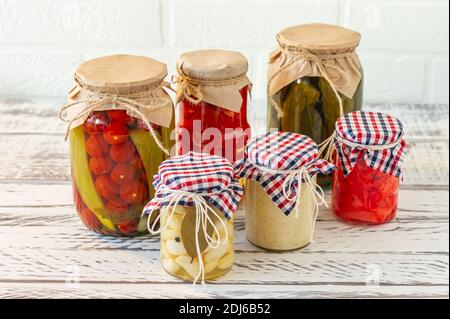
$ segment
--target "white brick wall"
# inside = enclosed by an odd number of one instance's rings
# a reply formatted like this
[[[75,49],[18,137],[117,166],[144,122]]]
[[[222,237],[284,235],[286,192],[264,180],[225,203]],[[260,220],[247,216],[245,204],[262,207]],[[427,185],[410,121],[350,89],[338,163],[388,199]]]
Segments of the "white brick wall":
[[[380,0],[376,1],[324,0],[70,0],[0,0],[0,97],[63,97],[71,84],[71,75],[77,64],[83,60],[104,54],[125,53],[148,55],[166,62],[171,72],[177,57],[181,52],[198,48],[216,47],[241,50],[250,60],[250,75],[255,84],[254,100],[265,100],[266,61],[268,53],[275,47],[275,35],[278,30],[286,26],[317,21],[345,25],[363,33],[362,45],[359,51],[365,68],[365,92],[366,102],[449,103],[449,64],[448,60],[449,42],[449,4],[447,0]]]

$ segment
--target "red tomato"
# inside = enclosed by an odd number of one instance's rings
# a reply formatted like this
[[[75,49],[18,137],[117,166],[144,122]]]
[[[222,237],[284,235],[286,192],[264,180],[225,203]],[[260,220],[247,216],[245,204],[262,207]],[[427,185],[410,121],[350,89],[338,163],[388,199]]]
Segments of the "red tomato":
[[[129,161],[130,164],[137,169],[143,169],[144,167],[142,162],[140,156],[136,153],[134,157]]]
[[[75,182],[72,182],[73,196],[74,203],[77,211],[80,212],[86,207],[77,189]]]
[[[99,194],[106,199],[109,200],[117,196],[117,195],[119,191],[119,186],[113,182],[113,180],[107,175],[102,175],[96,178],[95,185],[96,189]]]
[[[91,134],[95,133],[99,133],[103,132],[105,128],[109,125],[110,121],[108,116],[106,112],[100,111],[98,112],[92,112],[88,117],[83,125],[85,130]]]
[[[107,202],[106,207],[109,211],[122,214],[123,213],[127,212],[130,208],[130,205],[123,201],[119,198],[112,198]]]
[[[149,131],[149,129],[147,125],[146,125],[142,119],[137,119],[137,127],[140,129],[147,131]],[[151,127],[156,130],[159,131],[161,128],[162,127],[158,125],[153,123],[150,123]]]
[[[112,122],[118,122],[128,126],[128,125],[132,125],[135,120],[135,119],[127,114],[125,110],[110,110],[108,111],[109,117],[110,117]]]
[[[137,232],[137,229],[139,222],[138,218],[133,220],[123,223],[117,225],[117,226],[121,232],[125,235],[130,235]]]
[[[110,175],[112,180],[117,184],[121,184],[126,183],[132,181],[135,175],[135,169],[132,165],[123,163],[125,164],[118,164],[114,166]]]
[[[112,122],[111,124],[106,127],[103,133],[103,136],[106,142],[110,144],[115,145],[126,142],[128,139],[128,130],[126,126],[122,123],[120,122]]]
[[[106,143],[101,134],[93,134],[86,140],[85,145],[86,151],[90,156],[95,157],[100,157],[108,153],[109,147],[110,146]]]
[[[138,181],[133,181],[133,182],[120,185],[120,191],[119,189],[120,196],[124,201],[130,204],[142,204],[146,199],[147,201],[147,189],[142,182]]]
[[[112,162],[109,158],[103,157],[92,157],[89,161],[89,169],[93,174],[97,175],[101,175],[109,173],[111,171],[113,163]]]
[[[134,157],[136,153],[134,145],[129,141],[120,144],[112,145],[109,152],[111,159],[117,163],[124,163],[129,161]]]

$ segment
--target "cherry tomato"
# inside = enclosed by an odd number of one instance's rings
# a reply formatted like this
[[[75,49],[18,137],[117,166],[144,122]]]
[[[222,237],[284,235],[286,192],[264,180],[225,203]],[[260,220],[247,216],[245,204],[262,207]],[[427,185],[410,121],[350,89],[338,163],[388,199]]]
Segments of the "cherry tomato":
[[[138,218],[133,220],[123,223],[117,225],[117,226],[121,232],[125,235],[130,235],[137,232],[137,229],[139,222]]]
[[[75,182],[72,182],[73,196],[74,203],[77,211],[80,212],[86,207],[77,189]]]
[[[135,175],[135,169],[131,164],[127,164],[125,163],[123,164],[118,164],[114,166],[110,175],[112,180],[117,184],[121,184],[126,183],[132,181]]]
[[[100,157],[108,153],[109,147],[110,146],[106,143],[101,134],[93,134],[86,140],[85,145],[86,151],[90,156],[95,157]]]
[[[136,169],[143,169],[144,167],[142,162],[140,156],[136,153],[134,157],[131,159],[130,159],[129,163]]]
[[[103,132],[105,128],[109,125],[110,121],[110,120],[106,112],[101,111],[95,111],[97,112],[92,112],[88,117],[83,125],[84,129],[88,132],[92,134],[95,133],[99,133]]]
[[[110,144],[115,145],[122,143],[123,143],[128,140],[128,130],[126,126],[122,123],[120,122],[111,122],[105,129],[103,133],[103,136],[106,142]]]
[[[147,189],[142,182],[138,181],[132,181],[134,182],[123,184],[121,185],[119,190],[120,196],[124,201],[130,204],[140,204],[144,202],[147,198]]]
[[[104,157],[91,157],[89,161],[89,170],[95,175],[99,175],[108,174],[111,170],[113,165],[112,161],[108,158]]]
[[[113,182],[113,180],[107,175],[102,175],[97,177],[95,181],[95,185],[97,192],[105,198],[105,199],[109,200],[117,196],[117,195],[119,191],[119,186]]]
[[[129,116],[125,110],[110,110],[108,111],[109,117],[110,117],[112,122],[118,122],[128,126],[128,125],[132,125],[135,120],[133,117]]]
[[[115,197],[117,198],[112,198],[107,202],[106,207],[109,211],[122,214],[123,213],[127,212],[130,208],[130,205],[119,198]]]
[[[136,153],[135,148],[132,142],[128,141],[123,143],[114,145],[111,146],[109,154],[110,154],[111,159],[117,163],[124,163],[129,161],[134,157]]]
[[[141,119],[137,119],[137,127],[142,130],[149,131],[149,129],[145,122]],[[157,131],[161,129],[161,126],[158,125],[153,123],[150,123],[151,127]]]

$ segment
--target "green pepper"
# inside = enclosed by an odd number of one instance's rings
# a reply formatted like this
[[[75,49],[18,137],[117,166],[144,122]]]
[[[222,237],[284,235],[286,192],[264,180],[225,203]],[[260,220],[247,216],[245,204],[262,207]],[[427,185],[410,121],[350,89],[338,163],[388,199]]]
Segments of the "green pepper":
[[[90,172],[88,162],[88,157],[85,148],[85,140],[84,131],[82,125],[70,130],[70,149],[71,153],[73,177],[77,188],[82,199],[85,204],[96,216],[103,226],[110,230],[116,230],[116,229],[110,218],[113,214],[107,211],[102,200],[96,190],[95,185]]]

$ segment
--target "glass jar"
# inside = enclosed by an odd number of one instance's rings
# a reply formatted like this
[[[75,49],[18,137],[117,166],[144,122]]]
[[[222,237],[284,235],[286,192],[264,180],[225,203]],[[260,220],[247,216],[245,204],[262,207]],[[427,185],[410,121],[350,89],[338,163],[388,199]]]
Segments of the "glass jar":
[[[213,155],[223,156],[231,161],[243,158],[243,150],[247,142],[250,135],[250,128],[247,118],[247,103],[248,87],[244,87],[240,91],[242,98],[242,106],[239,112],[234,112],[212,104],[203,101],[196,105],[184,98],[179,104],[179,119],[177,127],[186,130],[191,138],[190,141],[190,147],[183,146],[182,139],[182,135],[179,135],[179,154],[184,154],[192,150],[199,150],[206,151]],[[214,144],[215,147],[206,149],[207,145],[214,143],[214,136],[195,137],[196,132],[204,132],[212,128],[217,128],[221,133],[221,145]],[[242,129],[246,134],[231,135],[224,133],[230,129]]]
[[[163,268],[170,274],[183,280],[193,282],[198,275],[200,270],[199,265],[195,242],[195,219],[196,213],[195,208],[178,206],[173,217],[168,224],[168,227],[161,232],[161,257]],[[204,235],[199,231],[199,240],[202,251],[202,257],[204,268],[205,280],[210,280],[222,276],[231,269],[234,262],[234,219],[227,219],[221,215],[222,223],[216,220],[215,224],[219,231],[221,239],[225,239],[215,249],[207,245]],[[168,216],[167,208],[164,208],[161,213],[161,224],[166,225]],[[217,236],[212,235],[214,240],[218,240]]]
[[[171,148],[170,133],[174,126],[173,113],[173,105],[170,99],[159,85],[165,76],[165,65],[154,60],[142,57],[124,56],[110,56],[86,62],[79,67],[75,75],[78,85],[71,93],[67,111],[67,118],[70,123],[68,134],[70,141],[70,154],[74,201],[77,212],[83,222],[89,229],[101,234],[117,236],[131,236],[146,232],[146,220],[141,220],[142,209],[154,194],[152,178],[158,171],[158,166],[167,156],[156,140],[156,138],[164,145],[166,150]],[[110,103],[111,93],[100,92],[96,89],[89,86],[90,81],[95,82],[102,78],[103,82],[116,80],[120,74],[122,80],[129,76],[128,81],[122,86],[128,90],[132,89],[133,69],[130,64],[138,68],[142,67],[146,68],[149,79],[156,76],[160,79],[153,85],[153,89],[138,87],[136,92],[121,92],[122,87],[116,83],[114,89],[119,92],[115,106]],[[166,103],[160,107],[168,112],[168,120],[155,119],[152,114],[144,119],[132,113],[137,109],[145,113],[136,106],[126,104],[133,98],[133,94],[139,94],[140,103]],[[101,67],[110,67],[115,66],[115,72],[104,74],[88,72]],[[87,107],[91,107],[90,112],[83,116],[77,116]],[[105,92],[111,87],[105,86]],[[93,107],[90,103],[96,103]],[[145,96],[147,91],[149,96]]]
[[[388,222],[395,218],[397,212],[399,188],[400,184],[401,170],[406,143],[403,139],[403,129],[400,121],[385,114],[369,112],[354,112],[346,115],[336,122],[336,139],[335,144],[337,151],[336,161],[337,169],[333,177],[332,192],[332,210],[337,217],[343,221],[377,225]]]
[[[248,68],[247,59],[241,54],[237,52],[221,50],[204,50],[184,53],[178,61],[177,89],[179,98],[179,120],[177,124],[177,148],[178,154],[185,154],[191,151],[222,156],[226,158],[232,163],[243,158],[244,148],[251,133],[247,117],[247,101],[251,84],[246,75]]]
[[[144,209],[143,215],[152,217],[154,213],[160,211],[159,216],[152,222],[147,225],[152,235],[161,234],[161,258],[164,269],[170,274],[187,281],[203,283],[222,275],[230,270],[234,261],[234,221],[233,216],[243,195],[243,188],[235,178],[232,164],[225,158],[213,155],[190,152],[184,155],[175,156],[165,161],[160,165],[158,174],[155,179],[156,194]]]
[[[267,130],[277,130],[297,133],[309,136],[318,144],[325,142],[334,131],[334,125],[337,119],[344,114],[362,109],[363,97],[363,70],[355,50],[360,41],[360,35],[356,32],[337,26],[322,24],[308,24],[288,28],[281,31],[277,36],[280,47],[271,56],[269,62],[269,80],[268,93],[269,97]],[[331,176],[320,175],[318,179],[321,186],[328,186],[331,182]]]
[[[286,132],[272,132],[251,139],[246,148],[246,158],[235,164],[236,176],[246,180],[245,199],[246,222],[245,229],[247,239],[254,245],[268,250],[283,251],[298,249],[307,246],[312,240],[319,205],[325,203],[324,194],[317,182],[317,173],[329,174],[335,169],[334,165],[318,158],[318,152],[317,145],[309,137],[294,133]]]
[[[366,165],[361,154],[358,158],[355,166],[350,174],[346,178],[342,170],[341,163],[337,163],[338,168],[333,177],[333,185],[332,208],[336,216],[343,221],[352,222],[357,222],[369,224],[380,224],[388,222],[395,218],[397,213],[398,199],[398,195],[400,182],[397,177],[375,170]]]
[[[300,249],[310,244],[312,239],[315,220],[315,213],[313,199],[313,194],[310,188],[307,184],[302,185],[299,210],[298,215],[294,212],[286,216],[284,212],[276,206],[259,182],[249,180],[246,185],[245,198],[246,224],[245,230],[247,239],[256,246],[267,250],[280,251]]]

